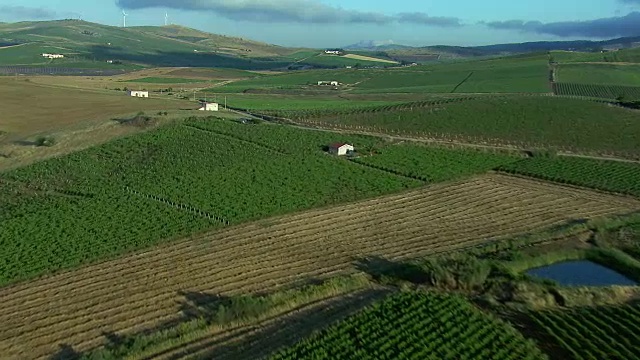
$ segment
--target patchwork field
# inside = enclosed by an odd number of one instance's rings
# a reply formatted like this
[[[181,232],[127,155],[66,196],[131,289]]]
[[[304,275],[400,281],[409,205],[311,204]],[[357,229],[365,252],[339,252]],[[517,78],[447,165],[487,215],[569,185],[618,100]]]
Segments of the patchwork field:
[[[7,358],[43,358],[57,352],[63,344],[81,352],[102,344],[106,333],[128,333],[156,327],[179,317],[186,293],[233,294],[266,291],[301,280],[327,277],[352,270],[356,259],[371,256],[382,256],[392,259],[416,257],[480,245],[506,236],[531,232],[581,219],[640,210],[640,201],[501,175],[486,175],[465,181],[439,185],[395,195],[270,219],[211,232],[116,259],[0,289],[0,300],[4,306],[0,310],[0,350]]]

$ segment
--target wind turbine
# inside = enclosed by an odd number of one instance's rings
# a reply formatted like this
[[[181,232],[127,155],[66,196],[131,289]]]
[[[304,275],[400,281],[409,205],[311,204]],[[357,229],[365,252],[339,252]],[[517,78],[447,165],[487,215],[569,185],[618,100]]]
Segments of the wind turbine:
[[[126,18],[128,15],[124,10],[122,11],[123,17],[123,27],[126,28]]]
[[[165,12],[165,26],[169,25],[168,24],[168,19],[169,17],[168,12]]]

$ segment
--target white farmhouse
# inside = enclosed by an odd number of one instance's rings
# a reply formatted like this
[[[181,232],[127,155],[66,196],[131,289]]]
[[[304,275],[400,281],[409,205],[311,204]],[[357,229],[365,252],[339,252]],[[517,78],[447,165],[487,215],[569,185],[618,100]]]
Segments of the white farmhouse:
[[[354,146],[349,144],[343,143],[336,143],[329,146],[329,152],[336,155],[341,156],[347,155],[355,150]]]
[[[219,104],[217,103],[213,103],[203,102],[201,107],[197,110],[204,111],[219,111]]]
[[[149,92],[147,91],[140,91],[132,90],[128,92],[131,97],[148,98],[149,96]]]
[[[43,57],[50,59],[55,59],[64,58],[64,55],[60,54],[55,54],[43,53],[42,56]]]

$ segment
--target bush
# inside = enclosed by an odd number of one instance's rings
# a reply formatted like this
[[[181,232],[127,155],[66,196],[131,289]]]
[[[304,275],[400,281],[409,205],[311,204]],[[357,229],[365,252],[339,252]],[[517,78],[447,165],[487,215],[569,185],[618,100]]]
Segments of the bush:
[[[40,136],[42,137],[38,137],[35,142],[36,146],[40,147],[43,146],[50,147],[55,145],[56,143],[56,139],[50,136]]]

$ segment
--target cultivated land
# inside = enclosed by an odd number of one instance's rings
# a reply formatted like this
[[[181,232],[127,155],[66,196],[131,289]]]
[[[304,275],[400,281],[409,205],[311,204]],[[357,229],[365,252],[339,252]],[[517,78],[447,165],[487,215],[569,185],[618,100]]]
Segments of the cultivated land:
[[[4,78],[0,77],[0,91],[3,101],[2,106],[4,114],[0,120],[0,131],[19,137],[26,137],[34,135],[90,123],[94,124],[100,121],[110,120],[111,118],[141,111],[177,110],[191,104],[183,101],[169,101],[157,99],[138,99],[129,97],[125,92],[94,91],[36,84],[28,79],[10,77]],[[39,99],[35,102],[29,103],[28,99]]]
[[[558,52],[404,67],[365,60],[367,56],[389,58],[384,52],[358,52],[357,58],[327,56],[316,50],[283,48],[176,27],[111,28],[79,21],[0,24],[0,37],[17,39],[0,50],[0,65],[22,65],[0,81],[7,116],[0,120],[0,307],[0,358],[168,359],[189,358],[246,359],[310,356],[392,358],[507,358],[595,359],[607,355],[626,359],[639,358],[635,325],[624,319],[637,316],[637,305],[623,305],[640,297],[640,287],[569,288],[525,275],[524,270],[565,260],[590,259],[640,282],[640,155],[637,110],[631,109],[637,96],[635,49],[599,54]],[[133,70],[152,65],[207,66],[154,68],[111,76],[15,76],[15,72],[82,67],[103,71],[107,59],[125,60],[111,69]],[[214,118],[195,110],[195,99],[225,99],[233,110],[218,112]],[[354,143],[356,155],[345,159],[326,154],[327,145],[336,142]],[[122,88],[150,89],[152,99],[131,99]],[[359,64],[355,69],[288,71],[309,66],[343,67]],[[66,54],[63,61],[48,61],[38,56],[43,51]],[[349,331],[357,327],[362,334],[374,328],[385,330],[354,338]],[[338,87],[316,85],[319,80],[342,82]],[[421,331],[428,333],[407,343]]]
[[[328,277],[352,269],[355,259],[370,256],[383,256],[390,259],[400,259],[433,254],[479,245],[511,235],[532,232],[575,219],[590,218],[640,209],[640,203],[636,200],[498,175],[488,175],[456,183],[439,185],[401,194],[271,219],[205,234],[124,257],[1,289],[0,322],[6,325],[0,333],[0,352],[11,358],[48,356],[57,351],[60,345],[67,344],[78,350],[87,350],[104,342],[104,333],[141,331],[180,317],[181,304],[186,293],[231,294],[266,291],[300,280]]]

